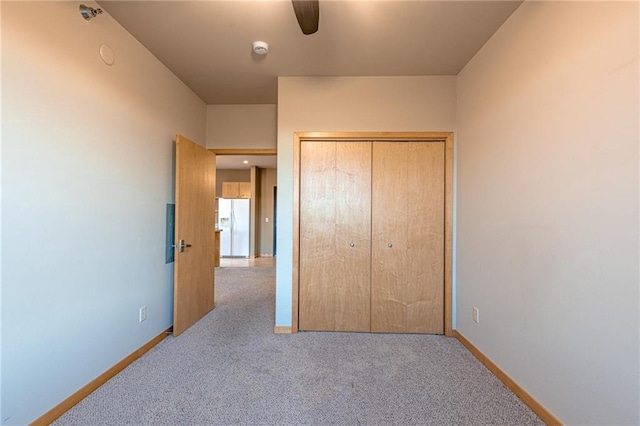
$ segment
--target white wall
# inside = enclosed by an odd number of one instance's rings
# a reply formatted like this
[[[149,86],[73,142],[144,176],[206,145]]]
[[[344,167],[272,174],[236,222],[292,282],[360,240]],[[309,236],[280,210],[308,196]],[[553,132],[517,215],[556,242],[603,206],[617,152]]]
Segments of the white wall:
[[[639,386],[638,157],[638,53],[638,2],[525,2],[458,75],[457,188],[457,274],[458,330],[553,413],[568,424],[640,424]],[[472,306],[480,307],[480,324],[472,323]]]
[[[276,148],[276,116],[277,112],[276,105],[207,105],[207,131],[206,144],[207,148],[234,148],[238,149],[271,148]]]
[[[455,77],[444,76],[440,77],[280,77],[278,91],[278,192],[276,298],[276,326],[290,326],[292,317],[292,258],[293,170],[293,133],[297,131],[453,131],[455,127]]]
[[[173,201],[173,139],[177,132],[204,144],[206,128],[206,105],[106,13],[86,23],[80,16],[77,2],[2,2],[2,363],[2,424],[26,424],[44,413],[172,324],[172,264],[165,265],[165,204]],[[115,51],[115,64],[109,68],[99,59],[98,46],[105,42]],[[138,323],[138,309],[144,304],[148,309],[148,320]]]

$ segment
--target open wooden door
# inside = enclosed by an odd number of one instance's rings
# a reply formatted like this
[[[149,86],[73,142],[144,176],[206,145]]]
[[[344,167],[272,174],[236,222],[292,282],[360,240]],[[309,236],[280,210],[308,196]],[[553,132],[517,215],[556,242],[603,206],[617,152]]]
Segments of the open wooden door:
[[[176,337],[214,308],[214,276],[215,178],[216,172],[215,155],[203,147],[178,134],[176,138],[175,239],[174,292],[174,310],[173,333]]]

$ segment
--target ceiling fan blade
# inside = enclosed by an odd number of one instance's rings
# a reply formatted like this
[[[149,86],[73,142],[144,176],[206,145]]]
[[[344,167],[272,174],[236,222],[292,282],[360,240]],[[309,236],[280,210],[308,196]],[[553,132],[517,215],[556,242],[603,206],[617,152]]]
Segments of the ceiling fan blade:
[[[302,31],[305,35],[313,34],[318,30],[319,18],[319,0],[292,0],[292,4],[299,24]]]

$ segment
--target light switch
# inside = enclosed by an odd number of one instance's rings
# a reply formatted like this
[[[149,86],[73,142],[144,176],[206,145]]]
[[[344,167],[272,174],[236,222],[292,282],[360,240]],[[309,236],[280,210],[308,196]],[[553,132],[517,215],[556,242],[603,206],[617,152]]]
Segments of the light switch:
[[[269,222],[269,218],[267,216],[265,219],[265,223],[268,223]]]

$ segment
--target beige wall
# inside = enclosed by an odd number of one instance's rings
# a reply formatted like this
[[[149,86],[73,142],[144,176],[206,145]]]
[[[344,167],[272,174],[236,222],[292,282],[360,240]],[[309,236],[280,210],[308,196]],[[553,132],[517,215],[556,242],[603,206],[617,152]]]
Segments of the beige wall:
[[[291,326],[292,277],[293,145],[293,133],[297,131],[451,131],[455,129],[455,98],[456,94],[455,77],[279,77],[278,93],[278,211],[276,309],[276,326]]]
[[[276,148],[276,105],[208,105],[207,110],[207,129],[206,144],[207,148]]]
[[[28,424],[172,325],[173,264],[165,264],[165,204],[173,202],[173,140],[177,132],[204,145],[206,125],[206,105],[161,63],[106,13],[89,22],[81,19],[77,2],[2,2],[2,245],[11,249],[2,252],[2,352],[2,424]],[[115,63],[110,68],[101,61],[97,46],[106,42],[115,52]],[[147,321],[138,322],[139,308],[147,306]]]
[[[638,131],[639,104],[638,43],[638,2],[525,2],[460,73],[458,80],[457,182],[458,190],[457,227],[457,329],[566,424],[640,424],[639,362]],[[480,324],[472,322],[472,307],[480,308]]]

